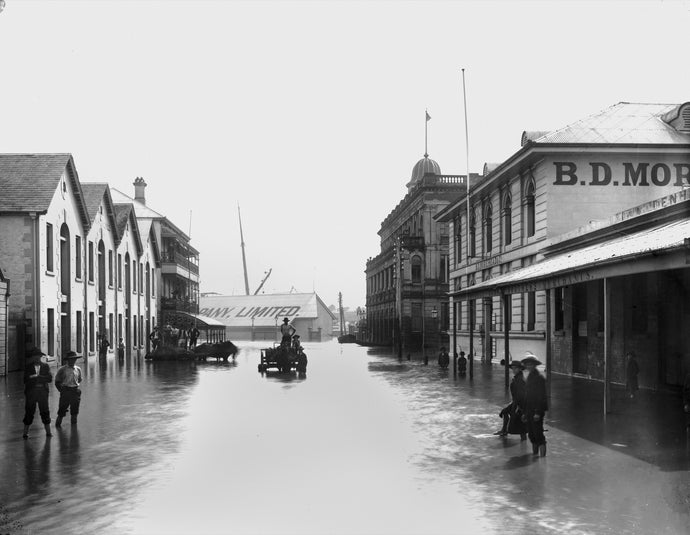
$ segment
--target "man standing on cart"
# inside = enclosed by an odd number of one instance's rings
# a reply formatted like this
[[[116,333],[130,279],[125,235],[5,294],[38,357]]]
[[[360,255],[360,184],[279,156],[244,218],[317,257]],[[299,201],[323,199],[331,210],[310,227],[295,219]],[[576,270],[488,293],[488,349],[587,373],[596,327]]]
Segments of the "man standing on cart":
[[[291,346],[292,336],[296,333],[296,329],[291,325],[289,323],[289,318],[285,317],[283,323],[280,328],[281,333],[282,337],[281,342],[281,346],[288,348]]]

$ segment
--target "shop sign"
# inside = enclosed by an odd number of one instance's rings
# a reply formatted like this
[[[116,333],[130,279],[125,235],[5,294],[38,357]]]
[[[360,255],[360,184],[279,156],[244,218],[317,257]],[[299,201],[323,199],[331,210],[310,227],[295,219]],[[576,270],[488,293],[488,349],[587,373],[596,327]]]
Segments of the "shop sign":
[[[205,307],[200,310],[199,314],[210,318],[267,318],[292,317],[297,316],[301,308],[300,306],[296,306],[272,307],[269,306],[265,307]]]
[[[590,162],[588,168],[579,169],[574,162],[553,162],[556,169],[555,179],[552,185],[563,186],[583,185],[596,186],[675,186],[680,187],[690,185],[690,163],[671,163],[673,164],[643,162],[639,163],[624,162],[615,166],[604,162]]]

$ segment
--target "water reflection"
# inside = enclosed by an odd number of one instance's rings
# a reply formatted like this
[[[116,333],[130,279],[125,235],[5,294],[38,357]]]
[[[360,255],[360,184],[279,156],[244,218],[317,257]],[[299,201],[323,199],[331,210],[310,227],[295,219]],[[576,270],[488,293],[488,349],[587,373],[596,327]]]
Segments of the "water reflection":
[[[487,371],[477,365],[475,382],[440,371],[433,361],[426,367],[418,354],[401,362],[390,350],[369,350],[353,345],[309,344],[309,381],[295,373],[257,372],[261,344],[247,344],[233,362],[148,362],[134,356],[120,361],[113,357],[87,360],[79,425],[64,425],[49,441],[37,434],[21,441],[22,392],[19,378],[8,381],[6,410],[0,411],[2,429],[18,428],[16,435],[0,438],[6,461],[0,465],[0,490],[8,505],[6,520],[0,514],[0,534],[20,520],[28,532],[53,533],[57,516],[63,533],[330,533],[335,534],[484,533],[625,533],[644,532],[671,533],[680,523],[668,526],[666,499],[677,485],[643,495],[649,504],[641,504],[631,479],[658,486],[661,480],[644,466],[621,462],[622,456],[553,429],[549,433],[549,457],[533,458],[529,445],[518,437],[502,439],[492,435],[500,423],[497,412],[509,395],[480,382]],[[57,392],[51,392],[51,406],[56,410]]]

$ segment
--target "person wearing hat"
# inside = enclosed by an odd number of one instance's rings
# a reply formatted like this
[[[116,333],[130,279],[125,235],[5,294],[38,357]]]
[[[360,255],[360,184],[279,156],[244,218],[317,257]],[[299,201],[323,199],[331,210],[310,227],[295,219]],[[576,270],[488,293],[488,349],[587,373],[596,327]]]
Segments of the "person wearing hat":
[[[467,358],[465,357],[465,353],[464,351],[460,351],[460,355],[457,362],[458,370],[459,375],[464,377],[466,375],[467,363]]]
[[[523,400],[520,404],[520,408],[523,413],[522,420],[526,423],[528,436],[532,445],[534,455],[546,456],[546,440],[544,435],[543,424],[545,413],[548,410],[546,388],[546,380],[539,372],[536,367],[542,364],[533,353],[527,352],[521,362],[525,369],[527,376],[525,380],[525,392]]]
[[[282,337],[281,341],[281,345],[287,348],[290,348],[292,336],[296,333],[296,329],[291,325],[289,323],[289,318],[285,317],[283,323],[280,328],[281,333]]]
[[[40,359],[45,355],[38,348],[34,347],[26,354],[26,364],[24,373],[25,413],[23,421],[24,425],[23,438],[28,438],[28,431],[33,421],[37,404],[40,416],[45,428],[46,436],[52,436],[50,429],[51,420],[48,402],[49,394],[49,389],[48,384],[52,382],[53,378],[49,365]]]
[[[55,426],[59,428],[65,415],[69,409],[71,416],[71,423],[76,424],[79,411],[81,392],[79,387],[82,381],[83,375],[81,369],[75,365],[78,358],[81,358],[73,351],[69,351],[65,357],[66,362],[57,372],[55,378],[55,385],[60,394],[57,416]]]
[[[513,361],[508,365],[513,373],[513,377],[510,384],[511,402],[499,412],[499,417],[503,418],[503,424],[502,429],[494,434],[501,436],[506,436],[509,434],[519,434],[522,440],[526,440],[526,427],[521,417],[522,415],[519,407],[525,393],[525,381],[522,373],[523,365],[518,361]]]

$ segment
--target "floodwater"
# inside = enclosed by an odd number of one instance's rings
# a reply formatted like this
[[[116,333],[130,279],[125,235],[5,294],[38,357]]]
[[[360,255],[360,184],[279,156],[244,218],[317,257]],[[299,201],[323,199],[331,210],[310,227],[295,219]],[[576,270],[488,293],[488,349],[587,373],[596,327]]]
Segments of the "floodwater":
[[[244,343],[234,363],[153,363],[136,360],[81,363],[86,373],[78,426],[70,426],[69,419],[47,439],[37,416],[27,440],[21,439],[23,400],[19,374],[11,374],[0,387],[3,396],[0,414],[0,533],[227,534],[489,534],[501,533],[586,534],[685,533],[690,521],[690,481],[687,471],[667,473],[650,464],[550,427],[548,457],[532,457],[530,445],[515,438],[501,439],[491,434],[501,426],[497,414],[505,399],[487,399],[480,380],[455,379],[451,373],[413,359],[400,362],[388,352],[332,342],[305,345],[309,360],[307,376],[257,373],[260,343]],[[57,408],[57,391],[50,396],[53,419]]]

